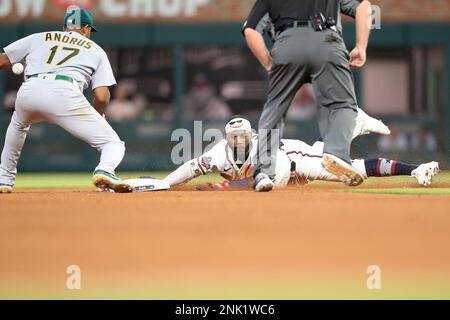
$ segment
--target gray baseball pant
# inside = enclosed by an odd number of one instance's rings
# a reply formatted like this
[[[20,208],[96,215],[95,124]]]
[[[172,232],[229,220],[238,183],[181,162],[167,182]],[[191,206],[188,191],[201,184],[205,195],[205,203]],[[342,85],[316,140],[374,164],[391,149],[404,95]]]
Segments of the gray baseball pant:
[[[349,65],[349,55],[342,38],[339,33],[332,30],[326,30],[322,32],[316,32],[311,28],[293,28],[285,31],[278,36],[271,53],[273,60],[273,66],[269,73],[269,84],[268,99],[263,109],[259,122],[259,132],[258,153],[254,177],[261,172],[273,177],[275,173],[276,151],[279,147],[287,111],[300,87],[305,83],[312,81],[319,109],[318,114],[318,123],[321,135],[324,140],[324,152],[334,155],[350,164],[350,148],[353,132],[356,124],[357,108],[357,103],[352,72]]]

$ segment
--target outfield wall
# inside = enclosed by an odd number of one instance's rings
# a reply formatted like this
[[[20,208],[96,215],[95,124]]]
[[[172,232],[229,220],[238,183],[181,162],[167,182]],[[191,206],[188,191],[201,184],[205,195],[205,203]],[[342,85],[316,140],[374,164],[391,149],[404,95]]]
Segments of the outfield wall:
[[[160,24],[100,25],[101,32],[93,39],[105,48],[167,48],[173,52],[174,61],[173,74],[173,94],[171,98],[175,107],[175,116],[169,122],[159,119],[145,120],[124,124],[118,123],[113,125],[128,145],[128,153],[122,166],[123,170],[165,170],[171,168],[170,151],[174,144],[170,142],[170,135],[173,129],[182,127],[191,128],[193,123],[183,120],[184,100],[187,90],[185,79],[189,73],[183,57],[187,48],[206,46],[245,46],[245,42],[240,33],[241,24],[235,23],[203,23],[201,24]],[[432,115],[420,114],[392,117],[414,131],[413,123],[418,127],[424,123],[433,130],[439,140],[439,150],[435,153],[424,152],[404,153],[391,156],[412,157],[418,161],[422,161],[438,158],[447,163],[450,150],[450,93],[448,89],[450,82],[450,37],[450,23],[391,23],[382,25],[382,30],[375,30],[372,34],[369,53],[371,59],[370,51],[387,52],[400,48],[427,47],[436,47],[443,48],[445,55],[445,67],[440,76],[437,85],[443,87],[443,95],[439,97],[438,109]],[[73,171],[90,170],[95,164],[99,155],[57,128],[40,124],[31,130],[30,134],[19,169],[25,171],[54,171],[69,170]],[[60,29],[59,25],[36,24],[30,25],[4,25],[0,26],[0,45],[4,46],[19,38],[35,32]],[[313,121],[288,123],[287,132],[288,137],[299,137],[311,143],[318,135],[317,128]],[[354,152],[359,156],[377,155],[375,137],[365,137],[357,140]],[[346,43],[349,48],[353,46],[355,35],[353,24],[344,25]],[[355,76],[360,105],[364,105],[365,97],[362,93],[363,82],[358,71]],[[3,138],[9,118],[7,114],[0,112],[1,135]],[[0,72],[0,104],[4,101],[5,74]],[[213,126],[220,127],[224,125],[220,122],[206,122],[205,127]]]

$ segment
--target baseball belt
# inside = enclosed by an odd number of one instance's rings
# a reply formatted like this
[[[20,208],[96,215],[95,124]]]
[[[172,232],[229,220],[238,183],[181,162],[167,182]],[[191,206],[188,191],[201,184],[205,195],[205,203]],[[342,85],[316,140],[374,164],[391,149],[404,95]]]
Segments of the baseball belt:
[[[54,80],[60,80],[67,81],[72,83],[74,82],[73,78],[69,77],[70,76],[60,75],[55,75],[54,78]],[[29,75],[28,79],[33,78],[37,78],[40,77],[38,76],[43,74],[36,74],[35,74],[30,76]]]

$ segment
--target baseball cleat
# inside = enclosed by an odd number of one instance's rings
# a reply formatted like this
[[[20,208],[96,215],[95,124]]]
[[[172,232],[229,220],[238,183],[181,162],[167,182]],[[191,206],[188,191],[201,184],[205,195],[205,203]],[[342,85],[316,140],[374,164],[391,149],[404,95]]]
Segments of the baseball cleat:
[[[428,162],[430,163],[425,163],[420,165],[419,167],[412,171],[411,176],[415,178],[420,185],[425,186],[430,186],[432,182],[433,177],[440,171],[438,162]]]
[[[358,108],[357,111],[356,125],[353,134],[353,139],[361,135],[366,135],[372,133],[377,133],[383,135],[389,135],[391,132],[389,128],[380,120],[371,117],[367,114],[360,108]]]
[[[0,184],[0,193],[12,193],[13,189],[14,188],[10,185],[4,184]]]
[[[254,186],[254,191],[259,192],[266,192],[271,191],[274,187],[274,183],[266,174],[260,173],[256,176]]]
[[[337,157],[333,155],[324,153],[323,158],[322,166],[328,171],[336,176],[341,181],[348,186],[357,186],[363,183],[364,179],[363,175],[355,168],[349,164]]]
[[[128,193],[133,192],[133,186],[128,183],[112,174],[102,170],[96,170],[93,175],[92,181],[94,185],[98,188],[102,190],[113,190],[117,193]]]

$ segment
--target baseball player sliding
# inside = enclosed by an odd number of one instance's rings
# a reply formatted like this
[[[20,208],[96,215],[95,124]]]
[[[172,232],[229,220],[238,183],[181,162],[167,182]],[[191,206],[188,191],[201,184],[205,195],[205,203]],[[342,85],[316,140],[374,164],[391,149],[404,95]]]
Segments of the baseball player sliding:
[[[171,187],[187,182],[195,177],[213,172],[219,172],[227,181],[217,184],[208,184],[198,188],[202,190],[221,190],[235,186],[248,186],[253,174],[255,157],[257,150],[258,136],[253,134],[250,122],[245,118],[239,116],[232,118],[225,126],[226,138],[222,140],[211,149],[200,157],[187,162],[164,179]],[[338,177],[329,172],[322,166],[323,156],[323,142],[317,142],[311,146],[300,140],[281,139],[281,146],[277,151],[277,162],[275,170],[275,179],[274,183],[276,188],[286,187],[289,183],[303,184],[313,180],[340,181]],[[405,175],[414,177],[421,186],[430,186],[433,177],[439,172],[439,164],[435,162],[425,163],[417,166],[383,158],[363,159],[352,160],[352,165],[362,174],[364,178]],[[373,132],[386,132],[383,124],[365,114],[362,110],[358,108],[357,125],[352,137]]]
[[[48,121],[61,127],[76,137],[86,142],[101,152],[100,162],[93,173],[93,184],[101,189],[110,189],[116,192],[130,192],[134,189],[129,183],[116,177],[115,170],[124,157],[125,149],[124,144],[102,115],[110,99],[109,87],[116,84],[112,69],[105,51],[90,39],[91,32],[97,32],[90,12],[83,9],[69,9],[64,18],[64,31],[55,31],[34,34],[17,41],[4,48],[4,53],[0,54],[0,69],[6,69],[22,61],[26,61],[25,80],[18,92],[14,113],[6,135],[4,147],[1,155],[0,174],[0,193],[11,193],[15,183],[17,171],[16,167],[28,132],[31,124],[42,121]],[[94,98],[93,107],[84,96],[83,92],[91,82]]]

